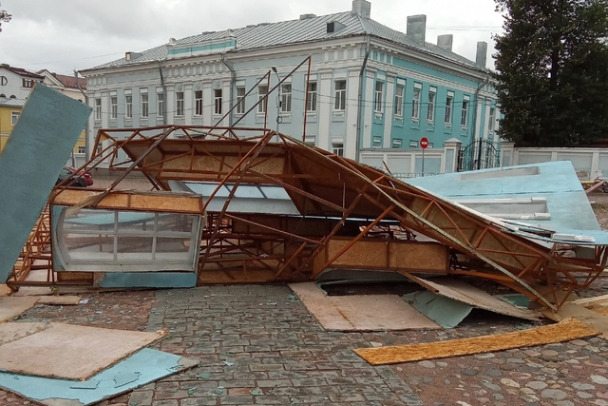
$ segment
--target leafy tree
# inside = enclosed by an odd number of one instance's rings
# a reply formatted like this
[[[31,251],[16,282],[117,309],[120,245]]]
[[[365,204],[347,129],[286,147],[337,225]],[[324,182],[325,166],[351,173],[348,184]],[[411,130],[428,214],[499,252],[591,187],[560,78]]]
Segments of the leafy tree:
[[[608,0],[496,0],[496,11],[503,13],[505,34],[494,36],[497,51],[494,77],[497,82],[498,99],[504,117],[501,123],[500,135],[518,146],[579,146],[596,144],[603,139],[608,139]]]

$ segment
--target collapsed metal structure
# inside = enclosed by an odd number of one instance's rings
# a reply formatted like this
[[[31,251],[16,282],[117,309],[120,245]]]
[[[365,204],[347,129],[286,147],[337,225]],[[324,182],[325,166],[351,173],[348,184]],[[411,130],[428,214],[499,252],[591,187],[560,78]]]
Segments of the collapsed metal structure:
[[[519,228],[479,213],[398,180],[379,170],[305,144],[286,135],[265,129],[188,126],[164,126],[152,128],[100,130],[93,150],[98,152],[80,170],[91,170],[103,164],[112,172],[120,174],[112,185],[104,189],[56,187],[49,199],[50,223],[59,223],[57,207],[69,207],[68,213],[84,210],[110,210],[131,213],[179,213],[202,218],[201,226],[184,229],[180,234],[165,234],[171,237],[200,233],[195,239],[200,245],[193,252],[188,240],[183,243],[196,257],[195,271],[198,284],[313,280],[332,270],[392,271],[422,283],[415,275],[458,275],[489,280],[506,286],[549,308],[558,308],[572,291],[588,286],[606,267],[606,246],[577,241],[555,241],[544,231],[531,228]],[[48,284],[75,283],[95,285],[96,276],[104,267],[83,268],[82,272],[55,267],[46,280]],[[144,174],[154,191],[127,191],[119,189],[121,181],[134,171]],[[39,256],[51,251],[48,239],[34,231],[30,246],[40,241],[38,248],[29,250]],[[27,283],[27,268],[15,269],[7,284],[14,286]],[[107,243],[95,237],[88,242],[76,234],[78,245],[102,245]],[[34,264],[25,253],[20,264]],[[184,271],[165,266],[162,271]],[[154,229],[161,226],[157,218]],[[157,246],[156,238],[150,244]]]

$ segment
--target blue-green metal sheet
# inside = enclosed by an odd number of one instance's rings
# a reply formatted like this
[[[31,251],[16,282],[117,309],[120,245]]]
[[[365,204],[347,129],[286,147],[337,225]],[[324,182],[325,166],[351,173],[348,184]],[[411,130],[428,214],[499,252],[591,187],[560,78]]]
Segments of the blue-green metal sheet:
[[[105,370],[84,381],[76,381],[0,372],[0,387],[7,390],[44,405],[55,406],[81,406],[90,405],[118,395],[170,375],[195,366],[198,362],[190,359],[152,349],[145,348]]]
[[[168,272],[156,271],[154,272],[106,272],[104,276],[97,283],[98,287],[109,288],[123,288],[127,287],[132,288],[186,288],[195,287],[197,283],[197,274],[193,272]]]
[[[42,210],[55,183],[85,125],[91,110],[88,106],[38,83],[32,91],[16,125],[0,157],[0,282],[5,282]]]
[[[404,295],[403,298],[418,311],[444,328],[454,328],[467,317],[472,310],[473,306],[447,297],[436,294],[430,291],[421,291]]]

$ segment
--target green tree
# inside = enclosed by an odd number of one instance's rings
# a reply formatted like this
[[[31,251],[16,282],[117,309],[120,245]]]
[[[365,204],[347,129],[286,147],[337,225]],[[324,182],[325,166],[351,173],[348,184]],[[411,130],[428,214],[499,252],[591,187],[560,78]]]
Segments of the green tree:
[[[494,36],[497,50],[494,75],[501,110],[504,115],[499,132],[502,137],[513,142],[518,146],[581,146],[595,144],[608,137],[608,0],[495,0],[497,9],[504,17],[504,35]]]

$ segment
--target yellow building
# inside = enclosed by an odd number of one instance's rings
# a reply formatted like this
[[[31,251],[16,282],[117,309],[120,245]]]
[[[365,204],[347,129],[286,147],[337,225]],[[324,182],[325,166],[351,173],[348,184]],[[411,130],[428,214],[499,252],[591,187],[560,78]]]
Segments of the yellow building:
[[[26,100],[21,99],[0,97],[0,153],[2,152],[14,127],[18,120]]]
[[[5,64],[0,64],[0,152],[4,149],[6,143],[32,89],[36,83],[43,83],[47,86],[76,100],[85,101],[86,79],[53,73],[47,70],[42,70],[36,73],[31,72]],[[72,155],[69,159],[69,164],[75,166],[81,166],[87,159],[86,133],[83,127],[83,132],[74,146]]]

